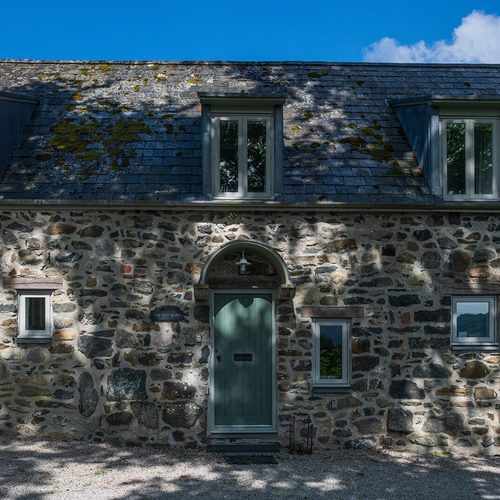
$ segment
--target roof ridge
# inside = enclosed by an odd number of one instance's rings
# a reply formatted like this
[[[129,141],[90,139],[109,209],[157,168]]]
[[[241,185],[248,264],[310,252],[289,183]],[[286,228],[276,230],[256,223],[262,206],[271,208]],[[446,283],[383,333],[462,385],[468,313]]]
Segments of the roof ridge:
[[[158,64],[167,65],[215,65],[295,65],[310,66],[314,65],[333,66],[404,67],[447,67],[468,68],[472,67],[477,68],[485,67],[490,68],[500,67],[500,64],[474,63],[405,63],[383,62],[312,61],[288,60],[252,61],[254,60],[245,61],[241,60],[237,61],[225,60],[119,60],[64,60],[16,59],[0,58],[0,64],[31,64],[35,65],[52,64],[80,64],[97,65],[101,64],[120,65],[134,65],[141,66]]]

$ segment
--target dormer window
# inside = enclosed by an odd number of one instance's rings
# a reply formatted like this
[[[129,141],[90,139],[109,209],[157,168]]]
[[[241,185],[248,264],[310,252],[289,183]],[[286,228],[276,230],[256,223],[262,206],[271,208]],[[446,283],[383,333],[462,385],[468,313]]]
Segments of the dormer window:
[[[250,198],[269,197],[271,193],[271,187],[273,168],[273,131],[271,115],[216,115],[212,116],[212,146],[213,156],[212,160],[214,187],[213,192],[215,197],[227,197]]]
[[[449,202],[477,202],[500,199],[500,153],[498,149],[500,142],[500,97],[496,95],[491,96],[472,94],[463,96],[443,95],[417,96],[387,101],[393,108],[398,117],[433,195],[440,197]]]
[[[498,155],[497,148],[498,120],[494,119],[476,118],[456,119],[442,119],[441,122],[443,176],[444,196],[451,199],[469,200],[498,198]]]
[[[280,193],[282,188],[283,122],[283,104],[286,98],[282,95],[270,94],[259,95],[237,94],[210,95],[199,93],[202,106],[203,183],[205,193],[212,198],[222,200],[270,200]]]

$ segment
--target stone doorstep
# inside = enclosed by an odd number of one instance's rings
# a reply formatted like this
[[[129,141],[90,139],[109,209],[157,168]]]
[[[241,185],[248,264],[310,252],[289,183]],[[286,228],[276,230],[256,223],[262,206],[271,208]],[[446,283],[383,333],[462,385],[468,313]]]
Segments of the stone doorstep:
[[[229,443],[225,444],[215,444],[207,443],[206,451],[208,452],[230,454],[238,454],[261,453],[277,453],[280,451],[281,447],[279,443],[259,443],[257,442],[253,444],[248,443],[246,444],[233,444]]]
[[[276,439],[276,435],[262,434],[257,434],[250,436],[247,434],[222,434],[214,436],[213,435],[207,438],[207,451],[219,453],[276,453],[280,451],[281,445]]]
[[[240,465],[259,464],[263,465],[264,464],[268,465],[272,464],[274,465],[278,464],[276,457],[272,454],[224,454],[224,458],[225,462],[231,465]]]

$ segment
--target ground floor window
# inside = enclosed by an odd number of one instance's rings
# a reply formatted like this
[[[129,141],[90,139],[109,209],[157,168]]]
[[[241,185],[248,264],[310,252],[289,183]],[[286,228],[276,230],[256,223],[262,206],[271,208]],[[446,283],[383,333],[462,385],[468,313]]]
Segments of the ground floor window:
[[[313,383],[315,387],[348,387],[350,383],[351,355],[349,329],[349,321],[345,320],[317,320],[313,322],[314,347],[313,378]]]
[[[18,341],[47,341],[51,339],[52,335],[52,316],[51,295],[50,291],[31,291],[20,291],[18,296],[19,300],[18,305]]]
[[[490,345],[496,343],[496,302],[495,297],[476,296],[472,297],[464,297],[452,297],[452,345],[457,346],[477,346]]]

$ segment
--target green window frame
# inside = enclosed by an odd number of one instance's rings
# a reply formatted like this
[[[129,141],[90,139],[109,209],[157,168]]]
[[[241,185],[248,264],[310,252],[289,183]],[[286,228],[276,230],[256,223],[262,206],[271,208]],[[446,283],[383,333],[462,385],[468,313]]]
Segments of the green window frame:
[[[457,296],[452,298],[452,317],[451,340],[452,346],[456,348],[468,348],[495,347],[497,344],[497,312],[496,297],[492,296]],[[473,335],[478,332],[482,329],[485,334],[481,335]]]
[[[443,184],[444,199],[460,201],[499,199],[499,165],[498,143],[500,138],[499,133],[498,119],[483,117],[472,117],[462,118],[455,117],[441,119],[440,124]]]
[[[350,320],[324,319],[313,320],[313,386],[317,388],[342,388],[346,389],[350,388],[352,359],[351,348]]]
[[[212,115],[212,164],[213,194],[215,198],[246,199],[270,198],[273,191],[272,185],[274,168],[274,135],[272,114],[230,114],[222,115],[216,114]],[[264,148],[264,152],[260,151],[261,163],[264,159],[264,176],[259,181],[258,176],[254,176],[257,180],[256,184],[263,182],[262,188],[252,190],[252,150],[257,151]],[[265,139],[264,144],[251,143],[251,129],[254,124],[264,125],[265,131]],[[229,133],[223,132],[232,128],[233,142],[225,151],[222,146],[224,139]],[[232,173],[222,167],[227,161],[228,156],[232,156]]]
[[[282,194],[283,190],[284,138],[283,132],[284,106],[288,95],[281,93],[254,93],[250,92],[226,93],[214,93],[199,92],[201,107],[201,137],[203,168],[202,173],[203,193],[210,199],[216,200],[221,203],[228,202],[228,204],[274,200]],[[221,123],[233,120],[238,123],[237,131],[238,139],[236,145],[228,147],[232,141],[223,143],[223,161],[229,161],[233,183],[232,190],[221,188]],[[263,151],[262,127],[248,127],[254,121],[265,121],[266,136],[265,145],[265,179],[263,189],[261,179]],[[253,176],[253,189],[249,185],[247,171]],[[238,184],[234,189],[234,181],[237,177]]]

